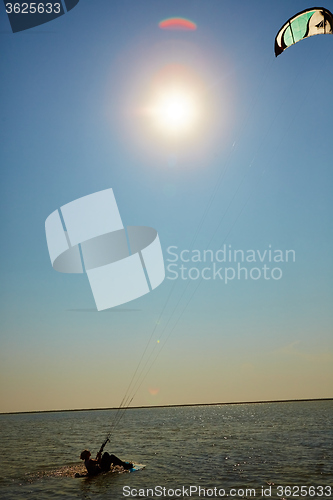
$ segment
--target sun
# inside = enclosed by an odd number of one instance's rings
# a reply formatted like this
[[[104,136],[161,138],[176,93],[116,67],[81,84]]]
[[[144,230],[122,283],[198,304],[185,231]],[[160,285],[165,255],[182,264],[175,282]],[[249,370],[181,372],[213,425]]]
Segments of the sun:
[[[183,89],[167,89],[157,95],[151,107],[151,114],[154,126],[165,133],[175,136],[183,135],[193,130],[198,120],[199,111],[197,102],[194,96],[190,91]]]
[[[143,109],[151,129],[156,135],[162,138],[180,139],[192,137],[199,128],[199,124],[203,109],[202,102],[203,84],[197,73],[189,67],[179,64],[167,64],[161,68],[152,75],[150,83],[147,87]]]

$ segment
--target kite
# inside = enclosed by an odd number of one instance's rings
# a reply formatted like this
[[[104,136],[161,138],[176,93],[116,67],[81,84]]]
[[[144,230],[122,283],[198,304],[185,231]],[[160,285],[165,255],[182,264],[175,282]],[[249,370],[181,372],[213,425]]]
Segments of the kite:
[[[192,30],[196,30],[197,27],[195,23],[191,21],[184,18],[169,18],[164,20],[159,23],[159,28],[167,30],[182,30],[187,31]]]
[[[275,38],[275,55],[277,56],[282,53],[285,49],[303,39],[314,35],[323,34],[333,34],[333,16],[331,12],[324,8],[318,8],[314,7],[300,12],[289,19],[281,28]]]

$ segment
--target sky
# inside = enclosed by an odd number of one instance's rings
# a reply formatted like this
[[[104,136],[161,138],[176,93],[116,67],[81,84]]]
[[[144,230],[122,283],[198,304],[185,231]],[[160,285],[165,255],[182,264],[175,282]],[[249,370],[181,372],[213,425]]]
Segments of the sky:
[[[313,5],[301,0],[266,1],[184,0],[115,0],[81,0],[74,9],[52,22],[13,34],[2,3],[0,7],[1,67],[0,93],[1,111],[1,263],[0,412],[117,407],[128,393],[131,406],[251,401],[332,397],[333,378],[332,255],[332,132],[333,36],[315,36],[299,42],[275,58],[274,36],[289,17]],[[97,312],[86,274],[61,274],[52,269],[45,238],[45,219],[55,210],[76,199],[109,188],[113,190],[124,225],[150,226],[158,230],[166,268],[166,280],[151,293],[115,308]],[[159,100],[176,90],[191,109],[183,129],[169,124]],[[198,25],[195,31],[160,30],[158,22],[171,17],[185,17]],[[327,0],[324,6],[333,11],[333,1]]]

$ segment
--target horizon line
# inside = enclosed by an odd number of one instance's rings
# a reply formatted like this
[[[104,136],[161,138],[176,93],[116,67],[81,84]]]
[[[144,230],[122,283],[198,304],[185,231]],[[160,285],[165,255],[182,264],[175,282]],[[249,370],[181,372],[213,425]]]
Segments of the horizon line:
[[[323,401],[332,401],[333,398],[307,398],[305,399],[294,399],[272,400],[250,401],[225,402],[205,403],[170,404],[160,405],[141,406],[115,407],[88,408],[66,409],[39,410],[4,412],[0,412],[0,415],[27,414],[42,413],[72,412],[95,411],[104,411],[124,409],[141,409],[162,408],[185,407],[208,406],[236,405],[249,404],[260,404],[277,403],[300,402]]]

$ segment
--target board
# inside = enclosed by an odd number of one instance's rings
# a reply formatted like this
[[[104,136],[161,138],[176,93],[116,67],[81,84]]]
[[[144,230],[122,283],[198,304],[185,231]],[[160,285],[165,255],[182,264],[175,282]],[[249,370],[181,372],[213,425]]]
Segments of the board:
[[[119,470],[116,471],[111,469],[111,470],[107,472],[103,472],[99,474],[94,475],[90,475],[87,473],[81,474],[83,473],[75,473],[74,477],[77,478],[92,478],[99,477],[100,475],[118,472],[119,474]],[[135,472],[141,470],[145,468],[145,465],[141,464],[133,464],[133,466],[131,469],[123,470],[123,472],[131,472],[129,473]]]
[[[133,466],[130,470],[129,468],[129,472],[133,472],[141,470],[146,467],[144,466],[146,465],[140,464],[133,464]]]

